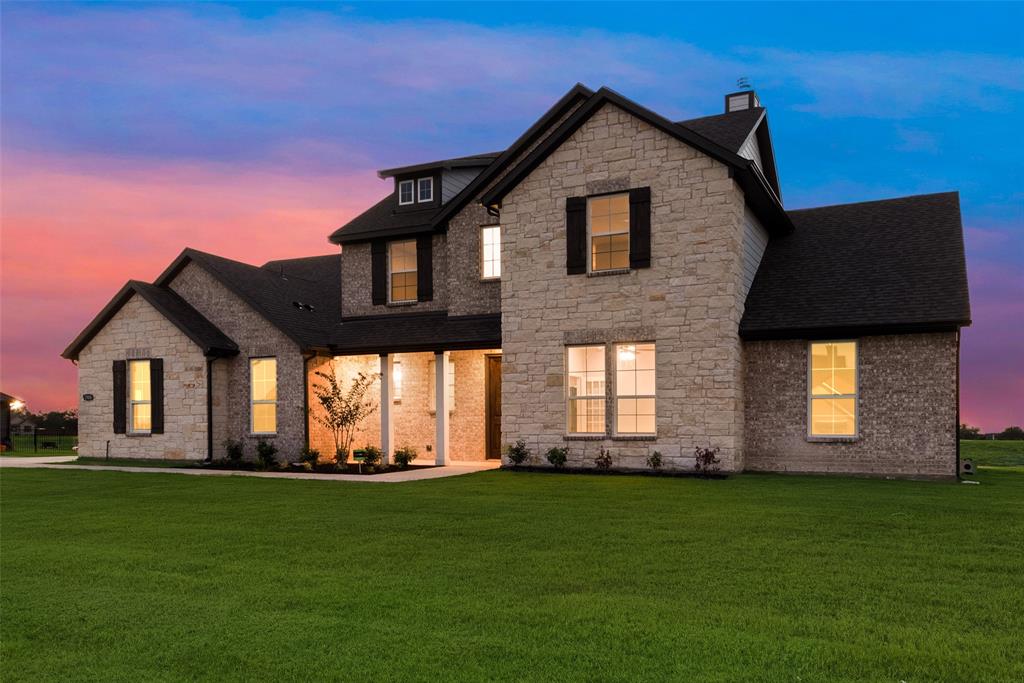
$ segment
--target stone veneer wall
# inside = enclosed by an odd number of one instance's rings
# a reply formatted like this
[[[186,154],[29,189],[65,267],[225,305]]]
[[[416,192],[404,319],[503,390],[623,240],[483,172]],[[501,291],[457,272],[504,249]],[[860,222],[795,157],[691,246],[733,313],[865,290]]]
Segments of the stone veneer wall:
[[[207,453],[206,410],[206,361],[200,348],[145,300],[135,294],[96,335],[80,353],[78,367],[79,396],[88,393],[96,397],[91,401],[80,400],[79,456],[104,457],[109,440],[111,457],[171,459],[202,459]],[[137,435],[113,433],[113,361],[135,358],[162,358],[164,362],[164,396],[165,426],[163,434]]]
[[[191,262],[170,282],[170,287],[238,344],[240,351],[237,357],[215,361],[215,367],[226,376],[226,386],[222,390],[214,384],[215,396],[226,404],[226,419],[222,429],[225,437],[243,441],[247,458],[254,458],[257,438],[272,440],[278,448],[278,459],[296,460],[305,443],[305,407],[303,401],[304,363],[298,345],[199,266]],[[250,434],[250,357],[273,356],[277,358],[278,403],[277,408],[277,435],[258,438]],[[223,438],[214,442],[214,457],[224,457]],[[205,412],[205,395],[201,401]],[[219,420],[215,409],[215,424]]]
[[[395,447],[412,446],[418,451],[417,464],[434,464],[436,417],[430,409],[430,396],[434,389],[434,378],[430,372],[434,353],[395,353],[395,360],[402,364],[402,398],[391,405]],[[476,461],[485,459],[485,354],[489,351],[452,351],[450,356],[455,369],[455,407],[449,418],[450,459],[454,461]],[[349,385],[356,373],[374,374],[379,372],[379,355],[339,356],[332,362],[343,387]],[[379,407],[363,424],[355,440],[355,448],[370,444],[380,447],[381,443],[380,420],[380,384],[378,380],[366,396]],[[311,420],[310,429],[311,446],[319,450],[323,460],[333,458],[334,446],[332,437],[323,427]],[[313,411],[321,410],[312,391],[314,382],[324,381],[312,374],[316,370],[329,373],[332,363],[331,358],[319,357],[310,363],[310,406]]]
[[[746,463],[748,470],[951,477],[956,474],[957,368],[958,343],[956,333],[938,333],[863,337],[858,340],[859,392],[859,439],[834,441],[810,441],[807,436],[807,341],[800,340],[746,342],[743,348],[746,362]]]
[[[432,244],[433,278],[433,296],[431,301],[395,304],[377,305],[372,304],[372,281],[371,242],[363,242],[343,245],[342,253],[341,282],[342,316],[349,317],[389,314],[398,314],[429,311],[440,311],[448,309],[447,250],[445,234],[434,234]]]
[[[600,447],[609,448],[619,467],[644,467],[648,453],[660,450],[670,467],[691,466],[694,446],[720,446],[723,469],[738,470],[743,468],[743,388],[742,351],[737,332],[742,309],[740,289],[744,199],[725,166],[611,105],[603,107],[503,199],[502,224],[503,443],[523,437],[538,456],[552,446],[569,446],[571,464],[591,464]],[[565,433],[564,347],[575,342],[656,341],[657,431],[656,440],[567,440]],[[566,274],[565,198],[644,186],[652,187],[652,267],[621,274],[592,277]],[[614,390],[613,366],[606,367],[609,397]],[[609,435],[613,403],[608,402]]]

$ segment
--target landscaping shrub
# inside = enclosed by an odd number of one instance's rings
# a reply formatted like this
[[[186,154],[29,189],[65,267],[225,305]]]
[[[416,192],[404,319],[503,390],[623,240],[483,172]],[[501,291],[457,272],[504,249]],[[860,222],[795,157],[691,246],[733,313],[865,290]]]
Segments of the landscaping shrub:
[[[272,469],[277,466],[276,455],[278,448],[271,442],[261,439],[257,443],[256,448],[258,460],[263,469]]]
[[[417,456],[417,450],[410,446],[405,446],[395,450],[394,457],[395,462],[400,468],[405,469]]]
[[[226,439],[223,443],[226,453],[226,458],[229,462],[238,464],[243,459],[244,453],[243,443],[241,441],[232,439]]]
[[[598,456],[595,459],[595,465],[599,470],[606,471],[612,467],[613,461],[610,451],[601,446]]]
[[[720,450],[718,447],[712,448],[707,448],[695,447],[695,470],[702,476],[707,476],[718,473],[720,460],[716,457]]]
[[[348,460],[349,454],[347,449],[341,447],[336,449],[335,456],[335,464],[339,467],[345,467]]]
[[[567,461],[568,453],[568,447],[553,447],[547,451],[546,456],[549,463],[557,469],[564,467]]]
[[[663,464],[662,454],[658,451],[655,451],[649,455],[646,462],[649,468],[656,471],[660,470]]]
[[[506,454],[509,461],[513,467],[517,467],[527,461],[530,456],[530,450],[528,449],[524,440],[518,439],[515,443],[506,447]]]
[[[382,450],[372,445],[367,445],[362,450],[364,457],[364,464],[371,467],[375,467],[380,464],[383,456]]]
[[[312,466],[315,466],[318,462],[320,458],[320,451],[306,447],[302,449],[299,458],[300,462],[307,463]]]

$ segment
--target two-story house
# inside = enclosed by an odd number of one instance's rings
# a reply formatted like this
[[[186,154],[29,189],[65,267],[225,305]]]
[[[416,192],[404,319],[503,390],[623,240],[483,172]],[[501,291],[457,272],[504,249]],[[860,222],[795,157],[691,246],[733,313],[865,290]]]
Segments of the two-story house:
[[[329,237],[342,253],[251,266],[187,248],[153,284],[130,281],[63,354],[79,365],[81,454],[160,458],[219,457],[224,439],[273,439],[290,460],[307,444],[331,455],[332,443],[313,418],[313,385],[332,372],[346,383],[359,372],[380,375],[371,395],[380,408],[364,425],[356,443],[379,444],[387,454],[406,444],[436,463],[501,457],[503,445],[522,438],[536,455],[565,445],[571,465],[590,465],[603,448],[620,468],[642,468],[651,452],[660,452],[668,468],[690,468],[694,447],[719,447],[724,469],[949,477],[957,472],[959,330],[970,318],[958,195],[947,193],[797,210],[783,206],[766,111],[751,91],[726,95],[724,114],[672,122],[610,90],[575,86],[504,151],[382,170],[393,191]]]

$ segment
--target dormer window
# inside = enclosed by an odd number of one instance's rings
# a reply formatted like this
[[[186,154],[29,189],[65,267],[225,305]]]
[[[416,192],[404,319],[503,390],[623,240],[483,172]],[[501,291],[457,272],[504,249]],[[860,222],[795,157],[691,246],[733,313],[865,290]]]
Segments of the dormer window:
[[[418,202],[433,202],[433,177],[419,178],[417,182],[418,188]]]
[[[404,180],[399,182],[398,201],[400,205],[406,205],[414,203],[414,180]]]

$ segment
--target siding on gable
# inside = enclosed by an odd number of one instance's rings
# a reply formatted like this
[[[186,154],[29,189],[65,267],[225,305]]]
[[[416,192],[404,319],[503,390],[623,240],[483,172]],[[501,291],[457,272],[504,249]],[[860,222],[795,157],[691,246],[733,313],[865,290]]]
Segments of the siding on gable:
[[[749,135],[738,151],[739,156],[754,161],[758,168],[763,172],[764,168],[756,135],[756,127]]]
[[[768,233],[750,209],[746,207],[744,213],[743,262],[741,289],[742,298],[744,302],[749,291],[768,243]]]
[[[441,199],[442,203],[446,203],[452,199],[474,179],[479,173],[483,171],[483,167],[476,167],[472,168],[458,168],[449,170],[445,170],[442,174],[441,187]]]

